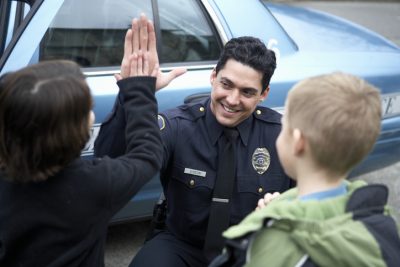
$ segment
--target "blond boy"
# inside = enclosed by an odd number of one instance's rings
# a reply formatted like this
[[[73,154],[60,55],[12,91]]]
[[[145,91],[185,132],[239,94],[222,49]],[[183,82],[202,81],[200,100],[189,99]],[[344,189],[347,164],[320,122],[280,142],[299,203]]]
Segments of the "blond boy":
[[[380,132],[381,106],[379,91],[365,81],[352,75],[341,73],[334,73],[310,78],[296,84],[289,92],[282,121],[282,130],[276,142],[279,157],[286,173],[297,181],[297,187],[282,194],[266,206],[252,213],[239,224],[228,229],[224,234],[227,239],[227,245],[224,253],[213,262],[211,266],[322,266],[400,266],[400,240],[397,227],[386,206],[388,191],[384,185],[368,185],[360,181],[351,183],[345,180],[352,168],[357,164],[370,152]]]

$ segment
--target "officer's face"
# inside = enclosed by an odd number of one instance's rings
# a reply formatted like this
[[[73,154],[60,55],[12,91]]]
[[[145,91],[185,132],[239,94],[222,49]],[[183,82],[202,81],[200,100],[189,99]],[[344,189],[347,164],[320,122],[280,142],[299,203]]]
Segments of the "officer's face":
[[[254,111],[258,103],[265,99],[268,95],[269,87],[262,93],[261,81],[262,79],[262,73],[252,68],[232,59],[229,59],[217,75],[214,69],[210,78],[212,87],[211,100],[211,109],[217,120],[222,125],[228,127],[235,127],[251,115]]]

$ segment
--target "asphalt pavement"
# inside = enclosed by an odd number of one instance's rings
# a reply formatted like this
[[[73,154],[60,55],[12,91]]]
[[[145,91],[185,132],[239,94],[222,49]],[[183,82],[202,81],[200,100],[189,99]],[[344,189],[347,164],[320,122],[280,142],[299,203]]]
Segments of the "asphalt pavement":
[[[302,1],[276,0],[276,2],[286,2],[293,5],[325,11],[357,23],[379,33],[400,46],[400,1]],[[149,221],[143,221],[120,225],[110,226],[107,238],[105,260],[106,267],[127,267],[131,260],[142,244],[149,227]],[[399,163],[377,171],[354,178],[364,180],[371,183],[383,183],[389,186],[389,203],[393,208],[394,215],[400,223],[400,161]]]

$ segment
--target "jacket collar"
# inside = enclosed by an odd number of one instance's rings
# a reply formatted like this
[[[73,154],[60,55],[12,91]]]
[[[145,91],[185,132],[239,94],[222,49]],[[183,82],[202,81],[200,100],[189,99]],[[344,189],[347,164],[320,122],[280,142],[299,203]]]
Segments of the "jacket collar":
[[[211,98],[210,98],[205,102],[206,112],[206,121],[207,129],[209,134],[209,138],[214,146],[217,142],[223,131],[224,126],[221,125],[217,120],[211,109]],[[251,128],[251,126],[254,119],[252,114],[251,116],[242,122],[237,126],[236,127],[239,133],[242,143],[246,146],[247,146]]]

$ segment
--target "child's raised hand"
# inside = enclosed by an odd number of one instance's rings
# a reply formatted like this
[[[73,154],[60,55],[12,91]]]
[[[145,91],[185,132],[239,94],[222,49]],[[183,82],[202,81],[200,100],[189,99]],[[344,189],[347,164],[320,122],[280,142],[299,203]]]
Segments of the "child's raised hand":
[[[280,195],[280,193],[278,192],[274,192],[273,194],[269,193],[266,194],[265,193],[264,198],[259,199],[258,204],[256,208],[256,210],[262,209],[263,208],[268,205],[271,201]]]
[[[130,67],[128,72],[126,72],[127,77],[148,76],[157,77],[157,76],[159,69],[158,63],[154,65],[152,69],[150,69],[149,64],[149,56],[148,52],[144,52],[140,51],[137,53],[133,53],[129,58],[129,63]]]
[[[123,58],[121,64],[121,69],[119,74],[114,74],[117,81],[130,76],[131,72],[131,58],[134,54],[138,55],[141,50],[144,54],[148,53],[148,66],[151,74],[156,67],[158,72],[157,76],[156,87],[157,91],[165,87],[173,80],[186,72],[186,68],[176,68],[169,72],[165,73],[161,72],[159,68],[159,61],[156,44],[156,37],[153,23],[142,13],[139,19],[135,18],[132,21],[132,26],[127,32],[125,37]]]

